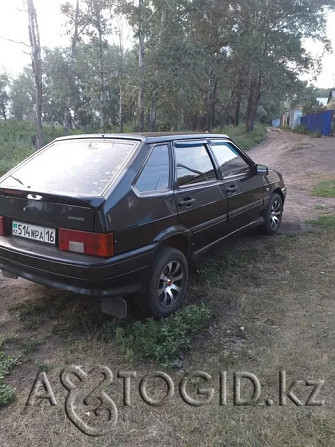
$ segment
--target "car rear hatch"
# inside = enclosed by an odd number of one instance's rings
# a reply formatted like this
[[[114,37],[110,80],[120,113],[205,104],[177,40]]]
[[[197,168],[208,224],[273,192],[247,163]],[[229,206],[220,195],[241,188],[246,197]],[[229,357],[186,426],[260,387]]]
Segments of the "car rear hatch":
[[[119,177],[127,169],[127,165],[139,144],[137,140],[88,136],[57,140],[34,154],[0,179],[0,236],[10,237],[17,246],[44,251],[33,244],[41,244],[45,246],[58,248],[62,250],[107,257],[113,255],[113,234],[108,233],[102,207],[109,192]]]
[[[12,238],[18,247],[25,245],[24,241],[29,242],[32,251],[39,246],[38,252],[43,245],[68,250],[62,243],[62,235],[77,235],[82,235],[86,233],[105,233],[105,223],[101,209],[105,199],[101,197],[75,197],[33,192],[16,189],[0,188],[0,222],[1,226],[0,233],[7,238]],[[73,251],[81,252],[79,240],[73,240],[78,243],[72,245]]]

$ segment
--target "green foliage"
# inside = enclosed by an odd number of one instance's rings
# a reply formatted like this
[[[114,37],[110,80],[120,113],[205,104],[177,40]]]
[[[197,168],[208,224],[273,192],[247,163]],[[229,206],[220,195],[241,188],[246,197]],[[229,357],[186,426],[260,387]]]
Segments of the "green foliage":
[[[313,190],[312,193],[314,196],[335,198],[335,179],[326,179],[328,180],[323,180],[318,183]]]
[[[2,175],[18,163],[33,153],[33,140],[35,133],[34,123],[29,122],[9,120],[0,124],[0,175]]]
[[[234,126],[226,126],[221,130],[217,129],[213,129],[213,132],[223,133],[226,134],[234,140],[242,149],[246,150],[250,149],[259,143],[266,139],[267,132],[265,125],[260,124],[256,124],[251,132],[246,132],[246,129],[244,125]]]
[[[103,129],[119,130],[122,124],[126,129],[137,130],[139,91],[143,92],[145,130],[176,131],[221,127],[226,123],[237,125],[242,119],[247,123],[248,131],[252,129],[257,115],[259,121],[266,123],[279,116],[284,102],[291,107],[299,105],[306,109],[316,107],[316,97],[326,93],[299,81],[300,74],[312,68],[318,69],[318,60],[314,60],[304,47],[304,39],[310,38],[323,44],[325,51],[330,51],[326,36],[325,9],[335,9],[334,1],[320,0],[308,3],[308,9],[302,1],[274,2],[255,0],[244,2],[222,0],[218,2],[207,0],[161,2],[157,0],[135,3],[129,0],[81,0],[78,11],[68,1],[61,6],[69,42],[67,47],[45,48],[43,64],[43,118],[45,123],[61,125],[67,121],[73,129],[96,131]],[[6,76],[0,77],[0,117],[8,115],[9,104],[11,116],[17,119],[34,120],[35,93],[31,68],[26,68],[11,84]],[[123,40],[130,27],[136,40],[130,49],[123,48]],[[139,69],[139,38],[143,40],[144,64],[143,71]],[[139,84],[140,72],[144,75],[143,83]]]
[[[299,125],[295,127],[294,131],[295,133],[304,134],[308,134],[309,132],[306,125],[302,124],[299,124]]]
[[[176,313],[165,319],[157,320],[150,318],[144,322],[126,323],[122,325],[118,322],[112,321],[105,322],[100,332],[100,337],[105,340],[114,340],[124,354],[127,359],[131,360],[135,357],[147,357],[166,365],[177,359],[181,352],[191,346],[191,340],[192,336],[200,332],[209,326],[211,316],[211,312],[205,304],[199,305],[190,305],[183,308]]]
[[[3,337],[0,341],[0,406],[6,405],[8,403],[13,399],[15,392],[14,388],[3,383],[5,378],[14,366],[18,363],[18,359],[17,359],[10,355],[8,355],[2,352],[4,341]]]
[[[0,118],[1,118],[5,120],[7,119],[8,110],[9,96],[9,78],[7,74],[3,73],[4,74],[0,74]]]
[[[33,121],[35,118],[35,111],[34,107],[35,99],[35,94],[33,78],[31,67],[25,67],[22,73],[19,74],[17,78],[14,79],[11,85],[10,93],[10,97],[11,103],[10,108],[11,116],[16,120],[20,120]]]
[[[51,370],[51,366],[46,362],[39,360],[41,359],[36,359],[35,362],[35,364],[39,371],[47,372]]]
[[[324,215],[322,216],[321,216],[317,219],[312,221],[311,223],[319,225],[327,229],[335,230],[335,215]]]
[[[15,388],[12,387],[4,384],[2,383],[0,383],[0,407],[6,405],[12,401],[15,395]]]
[[[34,122],[28,121],[20,121],[11,119],[0,123],[0,176],[34,152],[34,147],[36,136],[36,126]],[[47,143],[62,135],[62,128],[59,126],[49,125],[45,125],[44,130],[46,143]]]

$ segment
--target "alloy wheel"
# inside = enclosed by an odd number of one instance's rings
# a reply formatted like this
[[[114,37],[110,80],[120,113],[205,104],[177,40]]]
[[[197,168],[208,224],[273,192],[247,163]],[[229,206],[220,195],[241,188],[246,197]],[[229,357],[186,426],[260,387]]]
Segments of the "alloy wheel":
[[[170,261],[164,268],[160,276],[158,286],[158,298],[160,303],[165,306],[171,306],[178,298],[182,288],[184,279],[184,274],[182,264],[178,261]]]
[[[271,208],[270,217],[270,221],[271,229],[274,230],[279,226],[281,220],[282,210],[281,202],[280,201],[276,199],[277,200],[274,200],[272,205]]]

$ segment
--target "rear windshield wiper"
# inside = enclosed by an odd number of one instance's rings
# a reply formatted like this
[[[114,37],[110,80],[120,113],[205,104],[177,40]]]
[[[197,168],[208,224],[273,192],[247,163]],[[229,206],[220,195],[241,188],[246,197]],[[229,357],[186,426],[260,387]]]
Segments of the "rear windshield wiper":
[[[26,187],[22,181],[18,178],[10,174],[11,175],[7,176],[12,178],[19,183],[25,187]],[[27,188],[30,188],[30,186],[27,186]]]

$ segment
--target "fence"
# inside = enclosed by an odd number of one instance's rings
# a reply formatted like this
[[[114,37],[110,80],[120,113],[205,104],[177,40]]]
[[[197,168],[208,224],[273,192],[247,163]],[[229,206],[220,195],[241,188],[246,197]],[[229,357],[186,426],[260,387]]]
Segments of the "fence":
[[[335,110],[323,110],[321,111],[316,111],[309,115],[303,116],[301,118],[301,124],[304,124],[310,132],[320,132],[322,135],[327,136],[331,135],[332,131],[332,124],[335,118]]]

